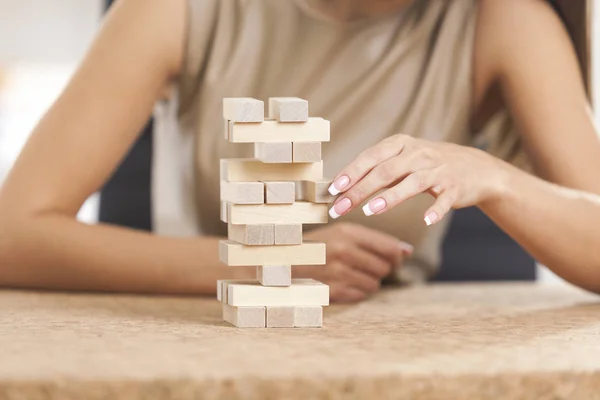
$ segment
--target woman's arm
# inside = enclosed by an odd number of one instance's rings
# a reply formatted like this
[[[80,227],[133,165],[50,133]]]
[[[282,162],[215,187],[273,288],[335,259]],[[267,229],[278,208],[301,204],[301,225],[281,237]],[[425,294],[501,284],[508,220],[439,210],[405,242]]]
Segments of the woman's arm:
[[[539,176],[557,184],[553,184],[513,169],[506,176],[506,192],[495,201],[482,204],[482,209],[502,228],[513,237],[538,260],[566,280],[596,292],[600,291],[600,189],[600,142],[581,78],[575,54],[566,32],[557,16],[545,2],[537,0],[496,1],[482,1],[476,51],[488,64],[500,83],[504,98],[510,108],[529,155]]]
[[[186,25],[186,0],[122,0],[113,7],[92,47],[66,89],[39,123],[0,191],[0,287],[31,287],[57,289],[186,293],[214,293],[216,277],[231,277],[248,271],[224,268],[218,264],[217,238],[170,239],[108,225],[88,226],[76,221],[76,213],[87,197],[101,186],[132,144],[150,114],[155,101],[178,73],[183,59]]]
[[[331,189],[332,194],[342,192],[333,207],[333,216],[343,215],[367,200],[364,210],[367,215],[383,212],[422,192],[427,192],[436,197],[435,204],[423,215],[427,224],[437,223],[450,209],[477,205],[536,258],[566,280],[591,291],[600,292],[600,178],[600,144],[586,99],[572,46],[559,20],[546,3],[540,0],[481,0],[475,51],[475,91],[499,84],[516,121],[538,173],[552,183],[525,173],[479,150],[446,143],[434,143],[397,135],[364,152],[338,175]],[[386,189],[375,198],[369,198],[382,189]]]

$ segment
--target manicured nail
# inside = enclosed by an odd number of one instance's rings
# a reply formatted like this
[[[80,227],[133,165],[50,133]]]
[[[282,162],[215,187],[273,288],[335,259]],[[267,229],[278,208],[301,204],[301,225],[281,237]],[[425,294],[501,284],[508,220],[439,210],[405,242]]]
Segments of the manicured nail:
[[[332,183],[328,189],[329,193],[334,196],[338,195],[343,189],[347,187],[350,182],[350,180],[348,176],[347,175],[343,175],[338,178]]]
[[[351,208],[352,204],[350,200],[351,199],[345,198],[336,203],[329,211],[329,215],[330,215],[332,219],[336,219],[342,215]]]
[[[431,212],[424,218],[426,225],[429,226],[436,222],[438,220],[438,216],[437,213],[433,212]]]
[[[398,245],[402,251],[408,254],[412,254],[414,251],[414,247],[411,245],[405,242],[399,242]]]
[[[365,205],[362,209],[365,215],[368,216],[374,215],[376,213],[382,210],[386,207],[387,203],[386,202],[383,198],[378,198],[371,201]]]

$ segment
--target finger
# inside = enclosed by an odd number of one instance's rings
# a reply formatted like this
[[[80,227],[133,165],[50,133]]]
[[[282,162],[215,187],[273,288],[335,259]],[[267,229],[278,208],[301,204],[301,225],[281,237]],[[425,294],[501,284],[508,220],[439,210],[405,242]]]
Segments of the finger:
[[[332,184],[329,188],[329,193],[335,196],[349,189],[377,165],[401,153],[404,147],[404,143],[408,137],[401,135],[395,135],[382,141],[376,145],[364,151],[357,156],[354,161],[344,168],[337,176]]]
[[[367,296],[367,293],[355,288],[343,285],[334,284],[330,286],[330,300],[333,302],[348,303],[352,303],[364,300]]]
[[[357,224],[346,224],[341,227],[341,233],[349,238],[361,248],[377,255],[392,263],[396,264],[401,262],[405,255],[410,255],[413,251],[413,246],[405,242],[399,240],[394,236]]]
[[[372,276],[352,267],[353,266],[347,265],[343,273],[343,280],[347,285],[355,288],[367,293],[373,293],[379,290],[381,284],[379,279],[372,277]]]
[[[368,173],[351,187],[345,191],[344,195],[338,198],[330,210],[330,214],[333,219],[346,214],[380,191],[399,181],[403,180],[411,174],[420,170],[433,168],[438,162],[433,150],[424,147],[413,150],[405,150],[401,155],[391,158],[375,167]],[[365,205],[363,212],[368,216],[373,215],[376,211]],[[381,206],[381,204],[375,204],[375,206]]]
[[[393,263],[359,247],[355,247],[353,251],[342,255],[341,260],[347,264],[358,270],[368,274],[376,279],[380,279],[390,273],[392,268]]]
[[[380,214],[419,194],[427,191],[431,188],[439,184],[439,169],[426,169],[412,173],[402,181],[393,187],[383,192],[374,199],[370,200],[363,209],[369,209],[364,213],[368,215]]]
[[[437,198],[433,205],[426,211],[424,220],[427,226],[432,225],[442,220],[449,211],[451,210],[455,203],[456,199],[452,191],[443,191]]]

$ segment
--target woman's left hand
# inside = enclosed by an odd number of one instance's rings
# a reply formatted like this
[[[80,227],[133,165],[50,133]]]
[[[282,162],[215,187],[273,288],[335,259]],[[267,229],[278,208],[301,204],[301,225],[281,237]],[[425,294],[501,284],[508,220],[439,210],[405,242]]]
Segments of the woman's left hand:
[[[340,172],[328,190],[333,195],[340,195],[329,213],[334,219],[347,213],[369,199],[363,210],[367,216],[382,213],[410,198],[425,192],[437,198],[434,203],[426,212],[424,218],[426,224],[430,225],[440,221],[452,208],[456,209],[470,206],[479,205],[496,197],[503,191],[506,173],[505,163],[483,151],[477,149],[444,142],[432,142],[403,135],[395,135],[364,151],[350,164]]]

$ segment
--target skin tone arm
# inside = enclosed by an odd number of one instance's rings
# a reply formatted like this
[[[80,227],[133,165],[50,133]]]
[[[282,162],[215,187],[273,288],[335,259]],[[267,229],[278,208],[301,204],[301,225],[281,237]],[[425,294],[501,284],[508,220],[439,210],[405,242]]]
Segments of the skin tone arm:
[[[254,268],[225,268],[218,260],[218,237],[183,238],[168,238],[108,225],[89,226],[76,221],[76,213],[86,198],[100,187],[127,151],[150,114],[154,103],[175,80],[182,64],[186,31],[186,0],[121,0],[113,8],[93,46],[64,92],[40,122],[0,191],[0,287],[190,294],[215,294],[217,279],[249,278],[255,276]],[[309,233],[306,238],[328,242],[327,267],[299,267],[298,276],[320,279],[330,284],[332,301],[357,301],[378,290],[381,278],[389,273],[412,250],[393,237],[349,224],[337,225]],[[367,236],[374,240],[360,240]]]
[[[545,2],[538,0],[481,0],[475,47],[474,97],[476,109],[493,87],[499,87],[506,103],[512,112],[528,153],[540,178],[526,173],[479,150],[446,143],[434,143],[397,135],[364,152],[339,174],[332,188],[334,192],[342,192],[333,208],[333,215],[341,215],[367,201],[363,209],[367,215],[384,212],[418,193],[427,192],[436,198],[435,204],[424,214],[425,224],[437,223],[452,208],[478,206],[538,260],[566,280],[583,288],[600,293],[600,251],[596,248],[600,240],[600,144],[585,95],[575,55],[567,35],[559,19]],[[380,195],[373,197],[380,189],[387,189]]]

